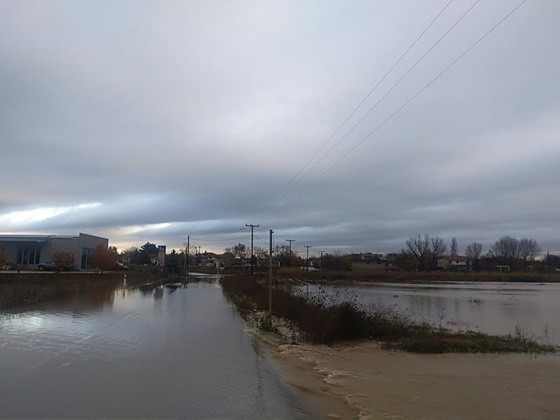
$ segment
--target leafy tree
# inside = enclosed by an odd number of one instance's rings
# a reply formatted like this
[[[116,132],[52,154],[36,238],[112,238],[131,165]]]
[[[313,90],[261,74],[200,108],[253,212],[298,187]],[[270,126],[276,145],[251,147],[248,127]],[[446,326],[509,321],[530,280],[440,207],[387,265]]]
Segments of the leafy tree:
[[[73,267],[75,260],[74,254],[70,252],[64,251],[59,251],[54,254],[52,258],[53,263],[55,264],[55,268],[57,272],[63,271],[64,270]]]
[[[158,249],[156,245],[152,243],[148,242],[147,241],[140,249],[140,264],[150,264],[151,262],[151,256],[154,256],[158,254]]]
[[[137,264],[137,265],[141,264],[141,254],[138,248],[134,247],[125,250],[121,252],[120,256],[122,260],[127,262],[130,264]]]
[[[103,270],[110,270],[115,268],[118,256],[117,251],[115,247],[106,248],[103,244],[98,244],[95,249],[91,259],[92,265],[100,269],[103,274]]]
[[[184,254],[179,254],[173,249],[171,253],[166,256],[165,261],[165,265],[169,272],[172,273],[179,273],[184,263]]]

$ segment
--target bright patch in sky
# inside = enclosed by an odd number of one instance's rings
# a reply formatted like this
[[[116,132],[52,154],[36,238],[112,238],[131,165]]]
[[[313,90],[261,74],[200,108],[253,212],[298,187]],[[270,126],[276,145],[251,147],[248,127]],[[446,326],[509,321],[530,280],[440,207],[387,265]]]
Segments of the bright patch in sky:
[[[75,206],[59,207],[46,207],[29,210],[17,211],[5,214],[0,216],[0,224],[4,224],[4,223],[15,226],[19,226],[31,223],[43,221],[70,212],[95,208],[101,206],[101,203],[86,203]]]
[[[172,225],[170,224],[172,223],[159,223],[155,224],[151,224],[139,226],[132,226],[125,228],[125,230],[127,234],[131,234],[146,231],[150,231],[164,229]]]

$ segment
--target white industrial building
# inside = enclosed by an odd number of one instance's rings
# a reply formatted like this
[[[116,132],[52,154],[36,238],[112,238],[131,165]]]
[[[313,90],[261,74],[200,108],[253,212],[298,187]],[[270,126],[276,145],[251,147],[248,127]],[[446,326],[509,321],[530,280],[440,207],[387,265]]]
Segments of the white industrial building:
[[[91,257],[96,247],[101,244],[107,249],[109,240],[106,238],[81,233],[77,236],[65,235],[0,235],[0,252],[3,252],[6,257],[8,264],[23,269],[36,269],[39,264],[52,260],[54,254],[61,251],[73,253],[75,259],[75,267],[79,270],[92,268],[91,263]]]

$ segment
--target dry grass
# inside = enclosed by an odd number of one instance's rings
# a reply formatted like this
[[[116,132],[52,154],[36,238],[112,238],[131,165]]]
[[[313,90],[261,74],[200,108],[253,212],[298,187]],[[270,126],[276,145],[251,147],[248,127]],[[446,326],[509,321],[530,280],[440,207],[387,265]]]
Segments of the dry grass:
[[[307,273],[300,270],[296,272],[292,271],[286,276],[282,270],[278,270],[278,277],[296,277],[306,279],[312,281],[372,281],[395,282],[444,282],[457,281],[480,282],[560,282],[560,273],[554,272],[550,273],[524,272],[512,272],[508,273],[492,272],[478,272],[474,273],[456,272],[432,272],[410,271],[388,271],[383,264],[354,263],[352,271],[316,271]]]
[[[314,344],[330,344],[352,340],[371,339],[381,341],[386,348],[403,350],[420,353],[469,352],[522,352],[535,353],[556,351],[555,346],[543,345],[523,335],[494,336],[470,332],[454,333],[447,330],[434,328],[426,324],[415,323],[409,318],[389,309],[382,307],[365,308],[352,301],[334,303],[327,295],[318,295],[308,299],[302,296],[291,294],[289,290],[274,289],[273,294],[273,317],[278,317],[288,321],[298,329],[299,336]],[[245,317],[255,311],[265,311],[268,307],[268,288],[265,281],[256,276],[234,276],[221,279],[225,291]],[[273,330],[272,317],[265,324],[267,330]]]

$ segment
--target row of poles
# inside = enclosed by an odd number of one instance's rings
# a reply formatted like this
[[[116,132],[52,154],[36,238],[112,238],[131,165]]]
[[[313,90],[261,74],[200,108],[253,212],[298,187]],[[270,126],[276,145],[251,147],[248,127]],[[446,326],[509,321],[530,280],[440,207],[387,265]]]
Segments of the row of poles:
[[[268,311],[271,316],[272,313],[272,295],[273,273],[273,231],[271,228],[269,231],[269,306]],[[245,226],[251,228],[251,275],[255,274],[254,273],[254,254],[253,250],[254,240],[254,228],[260,226],[257,224],[246,224]],[[287,242],[289,242],[289,254],[291,259],[292,251],[291,246],[295,239],[286,239]],[[306,266],[308,271],[309,252],[309,248],[312,246],[306,245],[305,247],[307,252],[306,261]]]
[[[269,233],[269,313],[272,314],[272,290],[273,268],[273,235],[274,231],[270,228]],[[252,276],[254,273],[254,228],[260,227],[259,224],[246,224],[245,226],[251,228],[251,263],[250,270]],[[187,236],[185,259],[185,268],[187,277],[189,273],[189,260],[187,256],[190,252],[190,235]],[[292,256],[292,242],[295,242],[295,239],[286,239],[289,244],[289,255]],[[308,269],[309,249],[313,246],[306,245],[305,247],[307,252],[306,259],[306,265]]]

